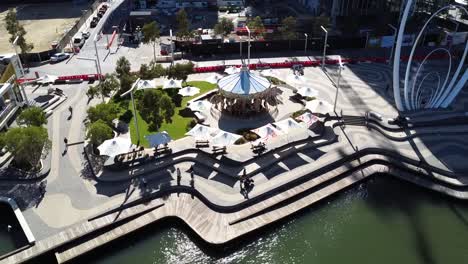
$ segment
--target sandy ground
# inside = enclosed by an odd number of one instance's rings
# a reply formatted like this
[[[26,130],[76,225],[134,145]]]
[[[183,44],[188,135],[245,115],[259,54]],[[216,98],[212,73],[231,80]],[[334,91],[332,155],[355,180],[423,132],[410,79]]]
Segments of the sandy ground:
[[[16,7],[18,19],[27,32],[26,39],[34,44],[34,48],[33,52],[44,51],[49,49],[52,42],[58,39],[73,26],[82,14],[82,10],[88,9],[89,4],[74,5],[73,2],[60,2],[58,3],[31,4],[11,6],[0,5],[0,54],[14,52],[9,41],[10,36],[6,30],[4,19],[9,8]]]

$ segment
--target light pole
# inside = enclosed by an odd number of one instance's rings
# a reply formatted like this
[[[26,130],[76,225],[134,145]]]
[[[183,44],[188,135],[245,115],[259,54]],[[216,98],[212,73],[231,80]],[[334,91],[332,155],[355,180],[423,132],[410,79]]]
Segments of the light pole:
[[[389,65],[391,64],[391,60],[393,55],[394,47],[395,47],[396,35],[398,31],[397,28],[390,24],[387,25],[394,31],[394,33],[392,41],[392,47],[389,59]]]
[[[137,137],[137,145],[139,145],[140,141],[139,127],[138,124],[136,108],[134,98],[133,91],[139,82],[140,80],[140,78],[138,78],[134,83],[129,91],[126,92],[120,95],[123,97],[130,93],[132,104],[133,113],[134,117],[135,126]]]
[[[99,74],[98,77],[100,82],[102,79],[102,69],[100,63],[98,52],[97,45],[98,37],[98,33],[94,38],[94,40],[93,40],[96,56],[97,65]]]
[[[99,76],[103,75],[102,74],[99,69],[98,65],[98,61],[94,58],[81,57],[77,57],[77,59],[81,60],[85,60],[94,61],[95,63],[96,70],[98,78],[100,78]]]
[[[170,42],[171,58],[171,66],[173,65],[174,61],[174,57],[173,42],[173,35],[172,30],[171,28],[169,32],[170,34]]]
[[[340,54],[339,56],[338,54],[339,71],[339,73],[337,83],[336,92],[335,96],[333,112],[336,114],[336,108],[338,96],[338,93],[340,85],[341,74],[343,66],[341,58]]]
[[[18,59],[21,72],[21,76],[18,77],[23,77],[24,75],[24,71],[21,60],[17,51],[17,42],[19,38],[19,36],[17,36],[13,42],[12,44],[14,48],[15,52],[16,55]]]
[[[308,35],[307,33],[304,33],[305,38],[305,42],[304,53],[306,54],[307,49],[307,45]]]
[[[327,44],[328,32],[322,25],[321,28],[325,33],[324,47],[323,49],[322,66],[322,71],[324,68],[325,62],[326,48]]]
[[[250,46],[251,32],[248,26],[246,26],[246,29],[248,33],[248,62],[247,64],[250,69]]]

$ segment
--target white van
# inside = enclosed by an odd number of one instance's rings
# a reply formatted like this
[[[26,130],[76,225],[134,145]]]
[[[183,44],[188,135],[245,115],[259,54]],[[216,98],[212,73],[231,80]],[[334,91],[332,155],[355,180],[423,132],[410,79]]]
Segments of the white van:
[[[82,48],[85,42],[85,38],[81,35],[83,34],[78,34],[73,37],[73,46],[75,47]]]

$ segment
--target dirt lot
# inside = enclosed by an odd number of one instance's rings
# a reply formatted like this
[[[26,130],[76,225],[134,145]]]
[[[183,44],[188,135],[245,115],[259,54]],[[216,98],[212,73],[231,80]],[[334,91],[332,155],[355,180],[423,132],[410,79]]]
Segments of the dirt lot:
[[[68,2],[48,3],[44,0],[44,4],[29,4],[12,6],[0,5],[0,54],[15,52],[8,41],[10,36],[5,29],[4,19],[9,8],[14,7],[17,11],[18,20],[24,26],[27,33],[26,37],[28,41],[34,43],[34,51],[41,51],[48,50],[52,41],[57,40],[70,28],[73,26],[82,14],[82,10],[89,8],[89,4],[85,4],[77,5],[72,2]]]

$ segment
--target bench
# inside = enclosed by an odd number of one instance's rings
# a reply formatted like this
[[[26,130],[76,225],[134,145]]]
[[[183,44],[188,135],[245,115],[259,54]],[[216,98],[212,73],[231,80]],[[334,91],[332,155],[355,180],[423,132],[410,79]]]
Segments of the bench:
[[[213,154],[226,154],[226,146],[218,147],[220,146],[213,146],[212,150]]]
[[[207,147],[209,147],[209,141],[207,140],[196,140],[195,145],[196,143],[196,148]]]

